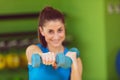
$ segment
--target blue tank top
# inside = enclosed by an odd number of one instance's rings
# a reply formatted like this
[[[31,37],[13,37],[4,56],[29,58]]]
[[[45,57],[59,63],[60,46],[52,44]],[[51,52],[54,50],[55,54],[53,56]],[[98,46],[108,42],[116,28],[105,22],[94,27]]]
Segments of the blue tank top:
[[[45,65],[41,63],[40,67],[34,68],[33,69],[32,65],[28,65],[29,76],[29,80],[70,80],[71,68],[64,69],[64,68],[59,67],[56,69],[53,68],[52,65]],[[43,47],[41,44],[37,44],[37,46],[41,49],[43,53],[49,52],[48,48]],[[68,49],[66,48],[64,48],[64,53],[65,55],[68,51]]]

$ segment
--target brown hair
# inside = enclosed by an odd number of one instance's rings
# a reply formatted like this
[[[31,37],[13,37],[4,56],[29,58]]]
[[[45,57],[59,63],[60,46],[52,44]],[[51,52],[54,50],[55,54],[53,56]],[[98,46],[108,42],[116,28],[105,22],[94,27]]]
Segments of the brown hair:
[[[57,10],[52,8],[53,7],[45,7],[40,13],[39,17],[39,21],[38,32],[38,37],[41,43],[44,47],[47,47],[47,43],[44,36],[42,36],[41,31],[40,33],[39,27],[43,28],[43,24],[44,25],[46,21],[55,20],[57,19],[63,21],[61,22],[65,23],[64,20],[64,16],[61,12]]]

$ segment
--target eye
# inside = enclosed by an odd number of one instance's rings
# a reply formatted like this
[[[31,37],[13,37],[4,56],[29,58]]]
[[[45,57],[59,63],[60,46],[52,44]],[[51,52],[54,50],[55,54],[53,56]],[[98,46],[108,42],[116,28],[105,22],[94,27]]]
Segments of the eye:
[[[53,30],[49,30],[49,31],[47,32],[51,34],[55,32]]]
[[[58,30],[59,33],[63,31],[63,29],[61,28],[59,29]]]

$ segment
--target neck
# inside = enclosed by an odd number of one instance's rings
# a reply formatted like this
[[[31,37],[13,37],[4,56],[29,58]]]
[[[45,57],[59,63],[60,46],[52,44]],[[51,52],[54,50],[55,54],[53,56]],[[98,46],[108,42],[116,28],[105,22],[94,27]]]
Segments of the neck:
[[[63,54],[64,50],[64,49],[63,45],[62,45],[58,47],[53,47],[48,45],[48,48],[50,52],[54,52],[56,54],[62,52]]]

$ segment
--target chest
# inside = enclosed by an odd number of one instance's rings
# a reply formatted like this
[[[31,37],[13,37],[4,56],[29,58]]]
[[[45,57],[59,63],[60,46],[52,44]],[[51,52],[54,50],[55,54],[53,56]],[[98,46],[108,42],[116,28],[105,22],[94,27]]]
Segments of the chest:
[[[29,80],[69,80],[70,78],[70,69],[66,69],[60,68],[55,69],[51,66],[41,65],[40,67],[36,68],[32,68],[32,66],[29,66],[28,70],[29,68]]]

